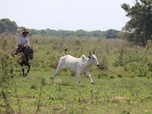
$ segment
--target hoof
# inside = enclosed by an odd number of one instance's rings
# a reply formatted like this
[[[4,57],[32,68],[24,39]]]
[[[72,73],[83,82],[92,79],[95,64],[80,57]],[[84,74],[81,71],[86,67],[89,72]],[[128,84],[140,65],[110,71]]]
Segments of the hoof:
[[[91,83],[94,84],[94,82]]]
[[[24,78],[27,77],[27,74],[24,74],[23,76]]]
[[[49,78],[53,80],[53,77],[51,77]]]
[[[14,78],[14,75],[12,74],[9,76],[12,78]]]

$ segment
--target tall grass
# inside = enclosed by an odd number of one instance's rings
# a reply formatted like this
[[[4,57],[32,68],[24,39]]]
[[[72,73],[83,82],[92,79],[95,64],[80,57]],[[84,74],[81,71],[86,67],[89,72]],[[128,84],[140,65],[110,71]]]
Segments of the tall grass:
[[[152,53],[151,48],[152,44],[150,40],[146,47],[141,47],[125,41],[117,39],[100,39],[74,38],[76,39],[53,37],[30,37],[30,43],[33,47],[34,51],[34,58],[31,62],[31,70],[27,78],[23,78],[21,74],[20,67],[16,62],[16,59],[8,56],[11,49],[16,47],[17,43],[17,38],[14,36],[9,36],[1,35],[0,38],[1,42],[0,43],[0,91],[0,113],[25,113],[34,114],[32,113],[43,114],[64,114],[97,113],[95,114],[101,113],[105,114],[109,113],[114,114],[134,114],[141,113],[145,114],[152,113],[151,104],[152,106],[152,77],[152,57]],[[54,72],[57,66],[59,59],[62,55],[60,52],[60,50],[64,51],[64,49],[68,49],[64,53],[72,55],[79,58],[82,54],[89,55],[89,51],[95,50],[98,60],[100,64],[100,68],[93,66],[91,67],[90,72],[95,82],[95,85],[91,85],[89,79],[84,77],[83,75],[81,76],[82,80],[81,86],[77,87],[77,77],[73,76],[69,71],[65,71],[58,75],[55,80],[55,84],[52,84],[50,79]],[[13,67],[14,78],[11,78],[10,75]]]
[[[0,46],[0,64],[1,62],[0,67],[0,80],[1,94],[4,101],[4,106],[6,110],[6,112],[7,114],[11,114],[15,112],[14,111],[11,105],[11,93],[9,92],[12,80],[11,79],[13,74],[13,70],[15,66],[13,57],[10,56],[10,50],[12,49],[14,41],[11,40],[14,40],[14,37],[9,38],[4,35],[0,35],[0,41],[1,39]]]

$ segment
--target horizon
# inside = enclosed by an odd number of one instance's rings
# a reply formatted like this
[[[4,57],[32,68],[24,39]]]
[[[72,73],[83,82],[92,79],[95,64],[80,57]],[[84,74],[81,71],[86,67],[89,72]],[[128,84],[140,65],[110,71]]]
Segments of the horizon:
[[[121,4],[126,3],[130,5],[132,5],[133,4],[135,0],[116,0],[118,1],[110,0],[105,1],[101,0],[66,0],[61,1],[59,0],[44,0],[46,1],[38,0],[10,0],[6,0],[1,2],[0,7],[0,19],[7,18],[11,20],[12,21],[16,22],[17,26],[21,27],[25,27],[29,29],[44,30],[48,29],[53,30],[64,30],[75,31],[79,30],[90,31],[97,31],[95,30],[105,31],[111,29],[117,30],[121,31],[121,30],[125,25],[128,21],[129,19],[126,15],[125,11],[121,8]]]

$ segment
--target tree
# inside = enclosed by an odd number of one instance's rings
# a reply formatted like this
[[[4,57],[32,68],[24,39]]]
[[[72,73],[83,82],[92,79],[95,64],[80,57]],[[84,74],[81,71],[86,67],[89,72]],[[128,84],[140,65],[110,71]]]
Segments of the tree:
[[[120,6],[125,10],[127,14],[125,15],[130,18],[131,18],[127,23],[124,28],[125,32],[127,32],[128,33],[127,38],[130,40],[135,42],[136,43],[141,43],[145,45],[147,42],[147,40],[152,40],[152,25],[151,27],[152,23],[152,0],[136,0],[136,2],[134,6],[130,7],[131,6],[125,3]]]
[[[7,32],[12,33],[16,33],[18,27],[14,21],[10,21],[9,19],[5,18],[3,19],[1,19],[0,22],[0,33],[9,33]]]
[[[77,30],[75,33],[77,37],[85,37],[86,32],[83,30]]]
[[[113,39],[111,38],[115,39],[119,37],[119,31],[111,29],[110,29],[106,31],[106,38],[109,39]]]

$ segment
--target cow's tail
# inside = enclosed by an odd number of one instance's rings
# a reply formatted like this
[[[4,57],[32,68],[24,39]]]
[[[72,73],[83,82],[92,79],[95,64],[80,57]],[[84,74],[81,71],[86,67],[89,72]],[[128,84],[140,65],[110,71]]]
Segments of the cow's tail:
[[[65,48],[64,51],[65,52],[64,54],[62,50],[63,50],[63,48],[61,49],[60,50],[60,51],[63,56],[67,55],[65,54],[67,50],[69,49],[67,48]]]
[[[65,54],[61,51],[60,51],[63,56],[65,56]]]

